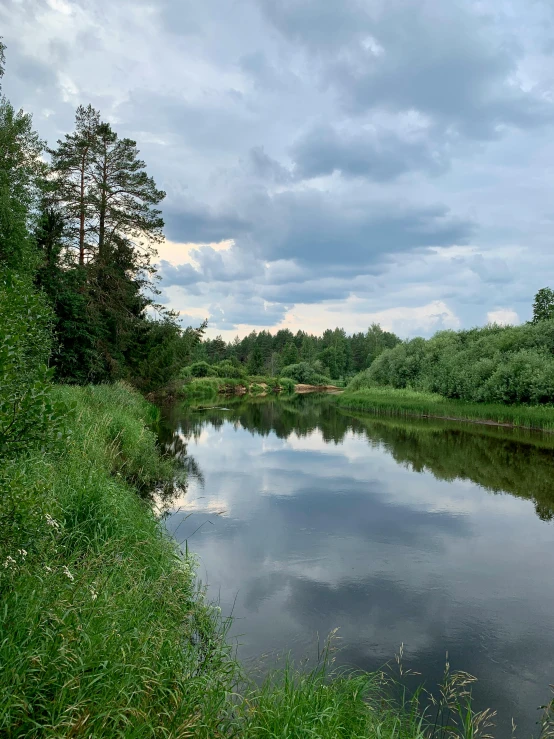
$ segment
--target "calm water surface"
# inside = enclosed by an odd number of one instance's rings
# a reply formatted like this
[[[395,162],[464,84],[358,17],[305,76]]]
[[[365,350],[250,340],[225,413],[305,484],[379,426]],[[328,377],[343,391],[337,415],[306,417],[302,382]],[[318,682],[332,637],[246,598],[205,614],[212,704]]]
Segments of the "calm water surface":
[[[464,669],[480,678],[474,692],[478,706],[498,710],[496,737],[510,736],[511,717],[515,718],[520,739],[536,735],[536,724],[554,676],[554,438],[491,428],[426,421],[411,422],[348,414],[336,408],[329,396],[297,396],[289,400],[252,399],[223,401],[229,410],[195,410],[176,405],[165,413],[163,437],[189,468],[188,491],[172,503],[166,526],[184,546],[185,538],[200,558],[200,575],[226,615],[233,612],[240,656],[244,661],[264,659],[269,665],[276,654],[290,651],[297,659],[316,656],[318,634],[321,641],[336,627],[341,638],[338,661],[372,671],[393,658],[402,642],[405,646],[404,666],[421,671],[429,686],[441,676],[447,650],[453,669]]]

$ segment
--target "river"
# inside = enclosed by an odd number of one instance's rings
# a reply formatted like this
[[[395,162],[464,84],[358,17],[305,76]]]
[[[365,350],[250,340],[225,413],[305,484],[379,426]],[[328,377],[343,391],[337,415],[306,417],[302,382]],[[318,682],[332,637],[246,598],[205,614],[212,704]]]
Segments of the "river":
[[[416,680],[431,686],[441,677],[447,651],[452,668],[469,671],[479,679],[473,690],[477,708],[490,707],[498,711],[496,737],[510,736],[512,716],[520,739],[537,735],[538,707],[549,700],[554,671],[554,436],[428,420],[408,421],[341,411],[329,395],[305,395],[282,399],[254,398],[217,401],[228,410],[197,410],[178,404],[165,410],[161,440],[180,456],[189,473],[187,492],[171,502],[165,524],[184,548],[186,540],[199,559],[199,574],[225,615],[235,616],[231,633],[237,640],[239,657],[246,662],[270,667],[280,655],[290,652],[296,660],[316,657],[318,646],[332,630],[338,629],[337,662],[373,671],[392,659],[404,643],[403,667],[422,673]]]

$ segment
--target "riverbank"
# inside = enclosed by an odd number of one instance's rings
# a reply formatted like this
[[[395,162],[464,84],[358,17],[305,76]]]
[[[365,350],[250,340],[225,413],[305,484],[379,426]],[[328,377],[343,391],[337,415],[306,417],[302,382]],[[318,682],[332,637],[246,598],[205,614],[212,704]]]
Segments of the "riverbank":
[[[390,687],[380,674],[330,673],[326,659],[312,671],[297,671],[291,666],[273,674],[259,686],[244,676],[225,637],[226,625],[217,609],[208,603],[197,583],[194,558],[182,558],[175,543],[164,535],[148,501],[139,493],[169,485],[176,473],[174,463],[160,456],[154,433],[147,426],[156,420],[156,411],[135,392],[121,385],[89,387],[60,387],[55,390],[56,399],[71,407],[68,420],[72,433],[62,447],[48,451],[33,451],[4,462],[1,469],[0,591],[2,595],[0,659],[0,733],[7,737],[190,737],[318,737],[322,739],[388,737],[423,738],[421,720],[411,704],[403,707],[390,699]]]
[[[490,425],[554,432],[554,406],[548,405],[531,406],[519,404],[510,405],[483,403],[472,403],[464,401],[447,399],[437,394],[385,387],[374,387],[355,391],[347,390],[337,398],[338,406],[348,410],[366,411],[376,414],[385,414],[402,416],[425,417]]]
[[[285,394],[294,392],[295,382],[286,378],[275,378],[263,376],[250,376],[246,378],[206,377],[175,381],[153,393],[147,397],[154,402],[170,402],[178,400],[189,400],[214,398],[219,395],[236,396],[248,395]]]

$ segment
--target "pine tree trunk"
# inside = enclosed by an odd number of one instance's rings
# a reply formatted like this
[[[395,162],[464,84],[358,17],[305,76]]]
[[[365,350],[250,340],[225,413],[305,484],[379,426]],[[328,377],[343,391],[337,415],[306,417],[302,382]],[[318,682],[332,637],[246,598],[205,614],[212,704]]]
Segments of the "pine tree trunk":
[[[99,215],[99,241],[98,245],[99,261],[102,263],[104,257],[105,243],[105,225],[107,205],[107,150],[105,146],[104,152],[103,167],[102,173],[100,214]]]
[[[82,158],[80,176],[81,176],[80,185],[80,215],[79,238],[79,265],[84,267],[84,254],[85,250],[84,246],[85,238],[85,166],[87,151],[86,149]]]

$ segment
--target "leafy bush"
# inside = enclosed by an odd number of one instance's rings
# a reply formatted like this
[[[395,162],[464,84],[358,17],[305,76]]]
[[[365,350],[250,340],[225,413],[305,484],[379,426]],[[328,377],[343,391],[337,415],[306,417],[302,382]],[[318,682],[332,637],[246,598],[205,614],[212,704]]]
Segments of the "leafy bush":
[[[281,372],[282,376],[292,379],[297,383],[313,385],[325,385],[332,384],[332,381],[327,377],[317,372],[315,368],[310,364],[306,362],[300,362],[300,363],[289,365],[283,368]]]
[[[222,360],[222,361],[213,366],[213,368],[217,376],[223,378],[242,379],[246,378],[246,371],[229,360]]]
[[[204,378],[205,377],[218,377],[216,369],[206,362],[204,361],[194,362],[191,366],[184,367],[181,373],[182,377]]]
[[[283,393],[293,393],[295,389],[296,382],[290,378],[286,377],[280,377],[276,383],[280,386]]]
[[[537,404],[554,402],[554,319],[536,323],[513,327],[488,326],[464,331],[441,331],[428,340],[419,338],[404,342],[382,353],[368,369],[354,377],[348,386],[350,391],[380,386],[406,388],[439,394],[445,397],[475,402],[528,403]]]
[[[51,342],[50,322],[51,313],[42,296],[34,292],[28,281],[17,277],[7,270],[3,270],[0,280],[0,458],[22,449],[28,450],[35,445],[45,446],[61,438],[63,434],[63,418],[65,411],[64,405],[52,399],[51,372],[47,365]]]

